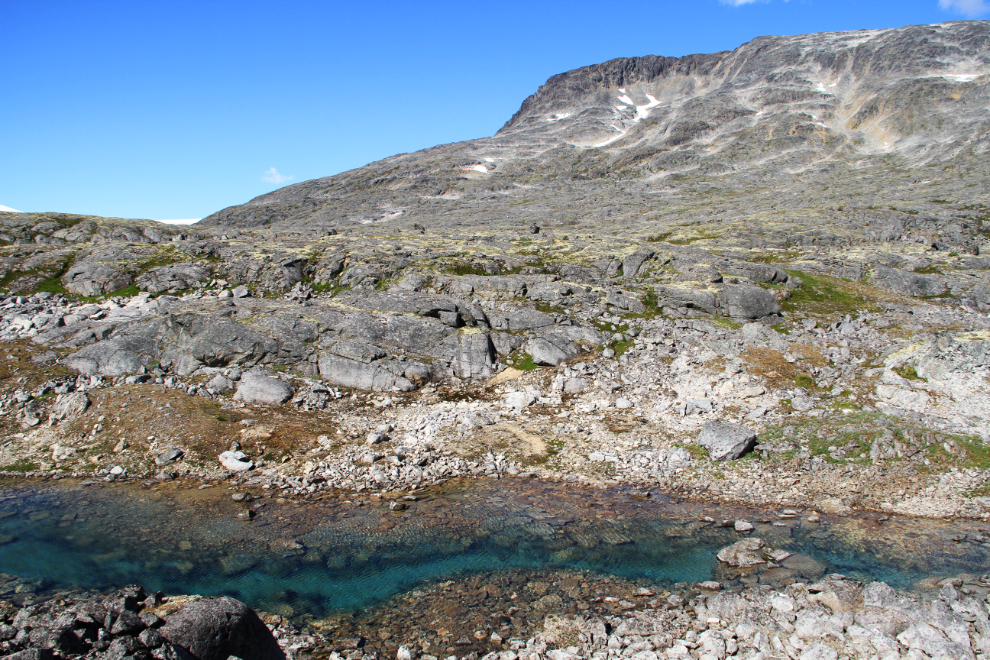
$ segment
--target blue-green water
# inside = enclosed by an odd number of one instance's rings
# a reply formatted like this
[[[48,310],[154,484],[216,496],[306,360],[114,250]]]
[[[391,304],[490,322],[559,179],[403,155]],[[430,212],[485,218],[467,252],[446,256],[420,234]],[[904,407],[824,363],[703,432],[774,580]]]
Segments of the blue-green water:
[[[269,612],[289,604],[293,613],[319,614],[342,609],[361,610],[423,583],[464,575],[509,570],[579,570],[659,583],[695,582],[718,578],[731,581],[740,577],[716,566],[716,551],[742,538],[735,530],[705,521],[704,517],[754,521],[756,537],[797,555],[758,580],[810,580],[827,571],[909,587],[925,577],[990,572],[990,546],[987,526],[969,522],[946,523],[898,518],[881,522],[878,516],[826,517],[817,525],[805,518],[778,519],[774,511],[631,498],[620,492],[605,492],[545,483],[502,480],[452,484],[436,490],[399,515],[389,510],[386,502],[365,501],[361,507],[335,499],[297,503],[262,497],[249,505],[259,513],[251,523],[235,518],[246,506],[232,502],[226,485],[204,490],[167,484],[147,491],[134,486],[57,482],[0,484],[0,574],[0,597],[72,588],[105,590],[136,583],[168,593],[228,594]]]

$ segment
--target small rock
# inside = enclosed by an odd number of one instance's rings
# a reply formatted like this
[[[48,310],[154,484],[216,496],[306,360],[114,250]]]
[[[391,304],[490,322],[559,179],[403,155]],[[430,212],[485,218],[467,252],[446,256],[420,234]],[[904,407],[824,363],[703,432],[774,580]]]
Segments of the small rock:
[[[221,394],[225,394],[233,390],[233,385],[231,381],[222,375],[216,374],[206,385],[207,389],[215,393]]]
[[[563,388],[563,392],[569,394],[574,394],[582,392],[588,388],[588,382],[585,378],[573,377],[567,379],[564,383]]]
[[[254,467],[253,462],[249,460],[247,455],[240,451],[226,451],[219,455],[218,459],[222,466],[230,471],[239,472],[248,471]]]
[[[504,400],[506,407],[513,409],[517,412],[521,412],[525,408],[536,402],[536,397],[526,392],[513,392],[505,396],[505,400]]]
[[[366,443],[369,447],[370,446],[376,445],[386,441],[388,437],[385,433],[377,432],[378,431],[367,434]]]
[[[747,521],[737,520],[734,524],[734,528],[736,532],[749,532],[754,530],[754,525]]]
[[[174,447],[160,453],[156,458],[155,461],[157,465],[162,466],[172,463],[182,458],[184,454],[184,450]]]
[[[625,398],[618,398],[615,402],[615,407],[618,409],[627,409],[632,407],[633,403],[629,400]]]

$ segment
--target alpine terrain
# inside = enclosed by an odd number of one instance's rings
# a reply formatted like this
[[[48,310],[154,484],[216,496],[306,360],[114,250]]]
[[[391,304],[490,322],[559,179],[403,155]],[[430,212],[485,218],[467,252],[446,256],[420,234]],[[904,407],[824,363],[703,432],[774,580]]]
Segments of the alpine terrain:
[[[485,657],[489,660],[605,658],[990,658],[990,577],[977,573],[930,580],[913,593],[830,573],[821,561],[780,550],[758,538],[792,525],[796,536],[838,517],[862,516],[864,544],[892,518],[965,519],[983,531],[939,535],[940,552],[988,561],[990,488],[990,21],[966,21],[894,29],[757,38],[732,51],[675,58],[649,55],[616,59],[552,76],[493,136],[397,155],[341,174],[291,185],[211,215],[192,227],[60,213],[0,213],[0,341],[0,467],[8,477],[81,478],[165,489],[206,482],[235,488],[245,520],[265,521],[268,498],[387,507],[400,522],[417,515],[417,499],[456,479],[543,479],[578,488],[616,488],[643,501],[663,497],[764,508],[762,521],[699,519],[698,526],[723,524],[740,538],[720,553],[713,581],[615,597],[563,581],[558,596],[470,601],[484,585],[465,587],[462,610],[448,622],[403,625],[401,619],[329,619],[300,631],[289,613],[265,619],[290,655],[320,651],[338,658]],[[0,654],[38,647],[35,634],[7,633],[0,628]],[[176,640],[137,640],[136,626],[116,633],[135,649],[184,647]],[[25,582],[0,582],[0,597],[10,598]],[[14,606],[0,624],[28,621]],[[285,540],[303,558],[307,540]],[[551,535],[572,533],[534,518]]]

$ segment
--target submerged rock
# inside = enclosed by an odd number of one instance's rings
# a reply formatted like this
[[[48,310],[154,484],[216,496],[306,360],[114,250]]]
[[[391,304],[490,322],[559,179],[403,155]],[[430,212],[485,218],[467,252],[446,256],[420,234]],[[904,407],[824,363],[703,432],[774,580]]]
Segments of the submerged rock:
[[[722,562],[734,567],[747,567],[767,562],[761,550],[764,546],[764,542],[758,538],[747,538],[720,550],[717,555],[717,559]]]

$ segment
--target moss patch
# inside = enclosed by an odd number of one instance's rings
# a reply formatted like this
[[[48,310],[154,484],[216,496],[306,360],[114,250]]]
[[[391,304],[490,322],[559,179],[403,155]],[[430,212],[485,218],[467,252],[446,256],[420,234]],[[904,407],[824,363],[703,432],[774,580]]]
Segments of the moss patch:
[[[790,276],[800,278],[804,283],[799,289],[793,290],[790,299],[779,303],[785,312],[794,313],[824,315],[835,315],[856,314],[859,310],[879,311],[874,301],[885,296],[882,292],[861,283],[849,282],[828,276],[814,275],[799,271],[787,271]]]

